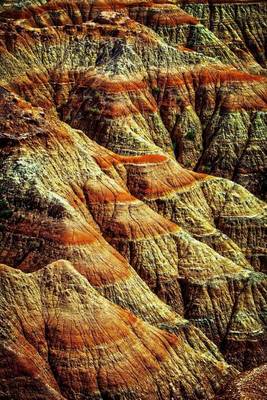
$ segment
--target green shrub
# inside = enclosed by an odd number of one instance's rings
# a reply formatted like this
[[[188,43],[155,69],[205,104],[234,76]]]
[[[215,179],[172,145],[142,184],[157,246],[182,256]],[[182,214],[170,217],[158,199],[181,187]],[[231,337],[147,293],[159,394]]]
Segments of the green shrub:
[[[0,199],[0,211],[4,209],[8,208],[8,202],[4,199]]]
[[[93,107],[89,109],[90,112],[94,114],[100,114],[101,113],[100,109],[96,108],[97,107]]]
[[[177,147],[177,143],[176,142],[172,142],[173,150],[173,151],[176,156]]]
[[[210,165],[203,165],[202,168],[203,171],[207,173],[209,173],[211,170],[212,169]]]
[[[156,95],[160,93],[160,88],[158,87],[154,87],[152,90],[153,94]]]
[[[186,140],[187,139],[191,141],[194,141],[196,136],[196,134],[195,130],[191,129],[191,131],[190,129],[186,136]]]
[[[12,210],[8,209],[4,210],[0,210],[0,219],[6,219],[11,217],[13,213]]]
[[[8,206],[8,204],[6,200],[2,199],[0,199],[0,219],[6,219],[11,217],[13,213],[13,212]]]

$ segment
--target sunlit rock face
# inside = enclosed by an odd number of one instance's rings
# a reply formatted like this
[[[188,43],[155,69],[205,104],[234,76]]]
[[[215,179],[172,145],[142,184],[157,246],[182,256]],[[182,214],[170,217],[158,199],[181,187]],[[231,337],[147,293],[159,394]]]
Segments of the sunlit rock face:
[[[132,400],[263,399],[264,387],[258,384],[266,374],[267,349],[266,326],[267,289],[266,270],[266,206],[264,200],[266,157],[266,86],[263,36],[265,27],[264,4],[245,2],[157,2],[133,1],[99,1],[7,1],[0,4],[0,319],[0,400],[45,400]]]

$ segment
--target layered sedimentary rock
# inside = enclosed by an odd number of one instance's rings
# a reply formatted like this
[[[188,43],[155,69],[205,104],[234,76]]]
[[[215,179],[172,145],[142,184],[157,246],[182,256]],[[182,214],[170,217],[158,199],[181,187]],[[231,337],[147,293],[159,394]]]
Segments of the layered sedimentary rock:
[[[266,70],[266,16],[266,3],[259,1],[233,1],[226,1],[185,1],[181,2],[181,6],[189,13],[194,16],[218,38],[226,44],[229,49],[233,51],[242,62],[247,64],[253,65],[253,59]]]
[[[267,375],[266,364],[265,366],[259,367],[253,370],[243,374],[239,375],[237,379],[229,386],[222,396],[220,396],[216,399],[221,400],[255,400],[253,399],[264,400],[266,397],[267,387],[266,385],[267,379]]]
[[[264,134],[266,127],[266,79],[259,75],[252,75],[254,69],[240,63],[240,57],[195,19],[175,4],[123,3],[97,3],[89,4],[84,2],[58,3],[54,1],[41,5],[9,11],[7,3],[1,16],[9,25],[4,27],[4,47],[17,58],[22,74],[27,69],[25,79],[19,73],[19,82],[12,77],[13,83],[38,104],[49,106],[51,96],[64,120],[74,126],[96,133],[95,124],[101,131],[101,144],[109,143],[115,151],[115,140],[110,140],[110,135],[114,134],[118,138],[126,128],[130,130],[132,139],[131,147],[140,147],[148,152],[148,145],[139,136],[144,136],[165,151],[174,152],[178,161],[187,167],[229,178],[245,186],[259,196],[264,196],[265,189],[266,157]],[[35,73],[29,77],[26,58],[29,44],[34,56],[31,63]],[[61,50],[67,46],[71,53],[76,52],[78,57],[72,57],[65,51]],[[31,87],[42,86],[37,96],[36,88],[30,97]],[[132,83],[124,86],[122,76]],[[73,107],[81,107],[81,113],[75,113]],[[264,30],[264,22],[260,18],[258,22]],[[205,39],[203,46],[199,44],[203,35]],[[116,87],[116,74],[121,85]],[[123,126],[119,119],[126,117]],[[139,135],[135,138],[134,130],[138,130]],[[100,49],[98,37],[102,37]],[[120,13],[111,13],[118,8]],[[200,34],[194,30],[206,32]],[[175,32],[176,38],[170,38]]]
[[[1,55],[0,62],[0,233],[1,299],[1,397],[11,399],[23,393],[22,399],[209,399],[222,396],[229,379],[238,373],[235,369],[244,370],[256,367],[266,361],[266,204],[241,186],[225,178],[231,178],[263,197],[265,158],[264,152],[265,96],[266,81],[259,63],[235,55],[225,41],[200,24],[198,19],[175,4],[124,2],[45,2],[20,3],[6,2],[2,7],[0,30]],[[206,37],[210,47],[193,46],[191,38]]]
[[[239,187],[235,191],[230,187],[229,205],[220,195],[216,200],[216,194],[220,192],[216,179],[183,170],[168,156],[159,154],[142,156],[119,156],[96,145],[80,131],[76,131],[54,119],[54,124],[47,122],[40,110],[32,107],[19,98],[3,90],[2,99],[13,117],[2,119],[2,168],[1,193],[5,193],[2,199],[1,246],[1,261],[27,272],[37,270],[58,259],[65,258],[96,288],[108,298],[152,323],[168,325],[175,330],[182,324],[150,291],[144,282],[163,300],[202,329],[225,353],[227,358],[242,368],[255,365],[264,360],[264,318],[265,279],[262,274],[250,271],[251,267],[237,244],[214,226],[214,218],[221,220],[215,213],[220,211],[222,202],[225,211],[234,204],[238,195],[244,215],[237,219],[238,228],[240,219],[249,220],[252,211],[259,227],[257,233],[263,232],[262,203]],[[188,211],[183,213],[179,223],[186,229],[190,228],[195,237],[209,244],[199,242],[177,225],[180,209]],[[258,234],[259,246],[247,250],[249,254],[255,250],[255,258],[260,259],[258,252],[264,252],[264,246]],[[194,198],[202,203],[203,217],[197,215]],[[237,354],[241,341],[248,354],[242,358]],[[144,204],[134,196],[142,197],[150,206]],[[16,136],[11,135],[13,123],[16,127]],[[221,304],[218,300],[218,291],[223,293]],[[136,271],[137,275],[122,256],[127,259]],[[221,180],[222,184],[228,186],[233,184]],[[223,214],[222,219],[227,221],[227,217]],[[238,193],[241,189],[244,199]],[[31,126],[39,128],[31,131]],[[230,221],[236,223],[232,215]],[[225,306],[226,298],[228,311]]]
[[[172,398],[173,394],[177,396],[188,396],[192,398],[212,398],[214,392],[229,374],[227,365],[222,361],[216,361],[200,351],[196,351],[182,338],[153,327],[139,319],[129,312],[114,305],[97,293],[88,282],[67,261],[59,261],[35,273],[27,275],[2,265],[1,269],[1,312],[7,322],[1,331],[1,388],[4,397],[0,393],[0,398],[13,398],[19,395],[19,399],[81,399],[85,397],[89,399],[117,398],[122,399],[149,399]],[[203,378],[205,389],[200,383]]]

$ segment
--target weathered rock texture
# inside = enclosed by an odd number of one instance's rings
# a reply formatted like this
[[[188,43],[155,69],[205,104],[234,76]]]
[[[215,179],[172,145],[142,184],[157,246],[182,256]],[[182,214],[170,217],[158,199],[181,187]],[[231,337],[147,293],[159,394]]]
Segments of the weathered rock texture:
[[[3,296],[1,303],[1,312],[5,317],[6,323],[1,332],[1,372],[1,388],[9,398],[16,397],[19,390],[21,399],[37,398],[54,399],[77,398],[98,399],[107,398],[154,399],[185,395],[192,398],[210,398],[214,391],[227,376],[227,365],[222,361],[218,361],[201,351],[194,350],[181,334],[176,336],[153,327],[139,319],[128,311],[116,306],[97,293],[88,282],[67,261],[59,261],[35,273],[26,274],[5,266],[1,266],[1,285]],[[219,375],[221,381],[215,381]]]
[[[261,400],[265,400],[267,391],[267,366],[264,365],[246,373],[240,374],[237,379],[234,380],[225,391],[223,395],[218,397],[217,400],[255,400],[253,399]]]
[[[183,4],[186,10],[194,11],[196,18],[174,4],[135,2],[109,3],[96,1],[91,4],[84,1],[68,2],[50,1],[42,5],[25,3],[26,8],[5,3],[2,11],[4,47],[8,53],[7,61],[13,65],[16,57],[21,74],[12,74],[12,84],[32,101],[33,96],[36,104],[56,107],[60,117],[73,126],[88,129],[90,135],[97,135],[96,125],[101,132],[101,144],[109,143],[115,151],[128,150],[123,148],[116,150],[116,146],[127,125],[131,132],[138,131],[139,138],[133,137],[127,147],[140,147],[147,152],[148,140],[166,151],[175,153],[177,160],[187,167],[232,179],[259,196],[264,196],[266,188],[266,142],[264,138],[266,127],[266,80],[263,67],[252,56],[255,52],[262,61],[265,45],[265,5],[261,3],[219,4]],[[207,20],[213,20],[213,29],[217,36],[209,30]],[[30,50],[31,56],[30,76],[28,66]],[[38,100],[36,85],[41,86]],[[115,135],[117,140],[110,140],[110,135]],[[237,49],[243,48],[241,57]],[[235,26],[240,23],[240,32]],[[126,79],[128,86],[122,83]],[[75,111],[78,106],[81,112]]]
[[[208,1],[182,1],[181,6],[188,12],[195,17],[231,50],[237,57],[240,63],[249,68],[253,68],[256,73],[258,68],[257,63],[266,69],[266,33],[267,28],[266,19],[266,2],[256,1]],[[200,47],[197,49],[203,51],[207,51]]]
[[[220,19],[237,6],[243,13],[248,5],[182,4],[135,2],[10,2],[3,3],[0,15],[0,244],[1,325],[0,399],[64,399],[68,400],[97,399],[131,400],[140,399],[213,399],[217,396],[227,396],[225,389],[238,372],[257,367],[267,361],[266,314],[267,285],[266,274],[266,204],[258,198],[264,195],[266,104],[263,58],[258,59],[243,38],[236,45],[243,49],[242,57],[231,44],[206,22],[200,25],[201,13],[221,10]],[[247,375],[238,375],[231,388],[231,396],[242,381],[247,394],[246,376],[258,376],[257,369]],[[259,17],[255,30],[263,32],[264,20]],[[240,182],[259,196],[255,196],[236,182]],[[206,20],[217,21],[210,13]],[[239,21],[237,10],[232,20]],[[258,4],[259,14],[264,7]]]

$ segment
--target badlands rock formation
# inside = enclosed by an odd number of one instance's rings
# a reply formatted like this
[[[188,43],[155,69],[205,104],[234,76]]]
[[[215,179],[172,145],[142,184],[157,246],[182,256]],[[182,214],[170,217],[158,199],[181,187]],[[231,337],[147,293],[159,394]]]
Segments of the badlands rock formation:
[[[264,3],[230,2],[172,2],[121,1],[41,1],[3,1],[0,7],[0,311],[0,400],[85,400],[143,400],[251,399],[262,396],[265,389],[257,384],[266,374],[267,353],[266,206],[264,202],[266,155],[266,81],[264,67]],[[260,17],[253,24],[251,15]]]
[[[267,369],[266,365],[254,369],[254,370],[241,374],[231,383],[222,396],[217,397],[217,400],[255,400],[253,399],[261,400],[265,400],[267,391]]]

